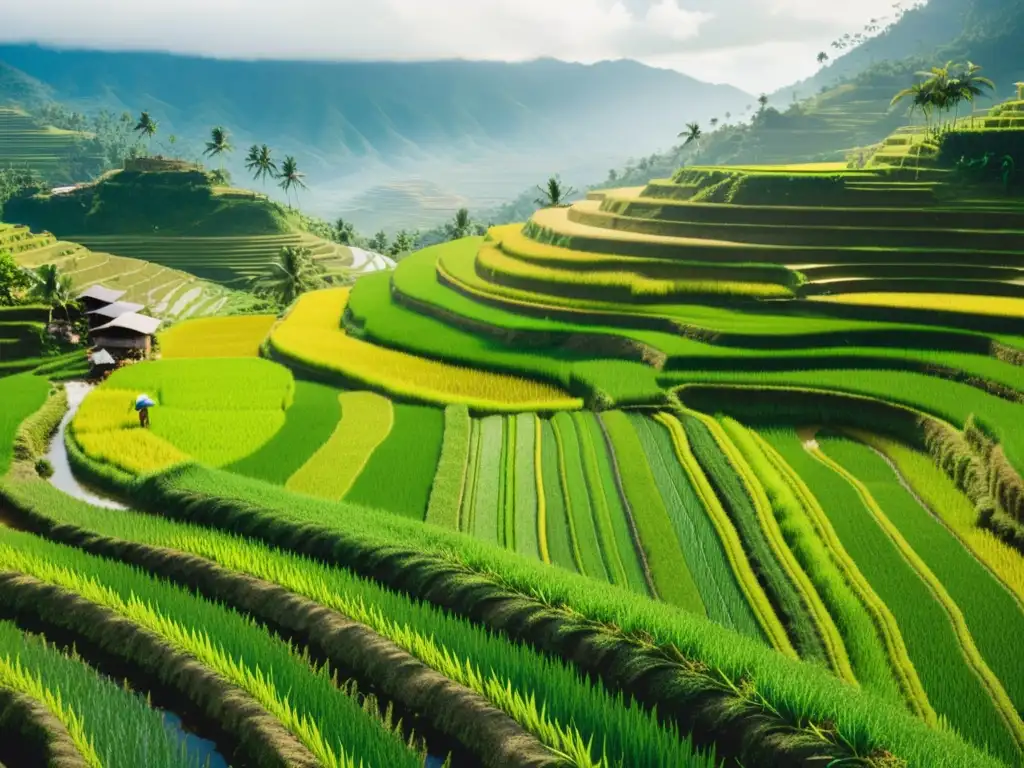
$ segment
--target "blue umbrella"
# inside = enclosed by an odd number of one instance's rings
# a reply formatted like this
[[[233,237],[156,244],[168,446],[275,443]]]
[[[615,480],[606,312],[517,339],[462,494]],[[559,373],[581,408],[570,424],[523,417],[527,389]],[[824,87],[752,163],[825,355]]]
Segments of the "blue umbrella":
[[[135,401],[135,410],[152,407],[156,405],[155,401],[146,394],[140,394]]]

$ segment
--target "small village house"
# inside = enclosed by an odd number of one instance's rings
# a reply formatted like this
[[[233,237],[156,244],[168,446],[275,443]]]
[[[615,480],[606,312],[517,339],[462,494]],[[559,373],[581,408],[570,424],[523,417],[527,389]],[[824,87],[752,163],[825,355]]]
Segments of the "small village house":
[[[152,350],[152,337],[160,324],[161,320],[133,312],[123,314],[103,325],[93,328],[90,333],[92,345],[125,355],[134,351],[148,357]]]

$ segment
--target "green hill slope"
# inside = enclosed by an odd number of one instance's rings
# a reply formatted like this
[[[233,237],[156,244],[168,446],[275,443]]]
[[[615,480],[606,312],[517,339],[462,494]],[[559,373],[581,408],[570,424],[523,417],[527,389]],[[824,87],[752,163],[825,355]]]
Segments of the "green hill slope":
[[[147,312],[168,320],[173,320],[225,313],[247,299],[224,287],[190,274],[147,260],[137,259],[89,249],[78,243],[58,239],[47,233],[37,234],[21,226],[0,224],[0,250],[10,250],[21,265],[32,268],[45,264],[54,264],[73,279],[75,291],[80,291],[97,284],[127,291],[122,300],[145,305]]]
[[[17,109],[0,107],[0,167],[27,167],[39,173],[42,177],[55,184],[72,180],[76,165],[89,158],[83,157],[81,145],[91,137],[87,134],[41,125],[26,113]]]
[[[35,231],[44,231],[110,255],[142,260],[235,288],[241,288],[254,277],[261,275],[285,246],[306,246],[330,273],[340,273],[354,261],[350,249],[299,230],[288,210],[256,193],[213,186],[209,176],[186,163],[150,160],[132,163],[127,170],[107,174],[97,182],[62,194],[45,194],[11,200],[4,206],[4,218]]]

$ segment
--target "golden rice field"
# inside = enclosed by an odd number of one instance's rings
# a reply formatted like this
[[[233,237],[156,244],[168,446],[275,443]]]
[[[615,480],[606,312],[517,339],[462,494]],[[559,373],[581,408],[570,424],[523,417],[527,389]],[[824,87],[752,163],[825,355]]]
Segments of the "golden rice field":
[[[678,296],[708,295],[755,298],[788,298],[794,294],[785,286],[767,283],[747,283],[723,280],[700,280],[688,279],[668,280],[651,278],[629,271],[589,271],[585,269],[564,269],[537,264],[513,258],[498,248],[486,244],[478,251],[476,266],[497,283],[528,284],[532,289],[557,294],[570,290],[590,289],[596,299],[605,297],[605,291],[614,291],[608,296],[617,296],[624,293],[639,299]]]
[[[406,397],[438,404],[461,404],[498,411],[560,410],[582,408],[582,401],[549,384],[487,371],[465,368],[376,346],[351,337],[339,326],[350,293],[348,288],[333,288],[309,293],[302,296],[287,317],[271,331],[270,344],[275,353],[318,370],[337,374],[343,378],[398,397]]]
[[[1017,298],[964,294],[866,292],[841,295],[809,297],[817,301],[857,305],[955,311],[975,314],[1024,317],[1024,299]]]
[[[249,315],[229,317],[205,318],[187,321],[174,326],[159,335],[160,353],[164,359],[185,358],[211,358],[258,357],[260,346],[265,339],[276,319],[274,315]]]

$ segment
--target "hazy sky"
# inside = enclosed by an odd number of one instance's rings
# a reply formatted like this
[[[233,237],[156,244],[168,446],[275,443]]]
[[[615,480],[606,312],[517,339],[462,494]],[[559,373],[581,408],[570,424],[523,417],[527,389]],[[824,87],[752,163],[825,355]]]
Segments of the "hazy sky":
[[[415,59],[456,58],[519,60],[547,56],[586,62],[612,58],[634,58],[653,65],[677,69],[705,80],[732,83],[750,92],[769,91],[815,72],[815,54],[844,32],[857,32],[869,19],[890,13],[893,0],[573,0],[160,0],[14,0],[0,3],[0,40],[40,42],[80,47],[150,49],[238,58],[302,58]]]

